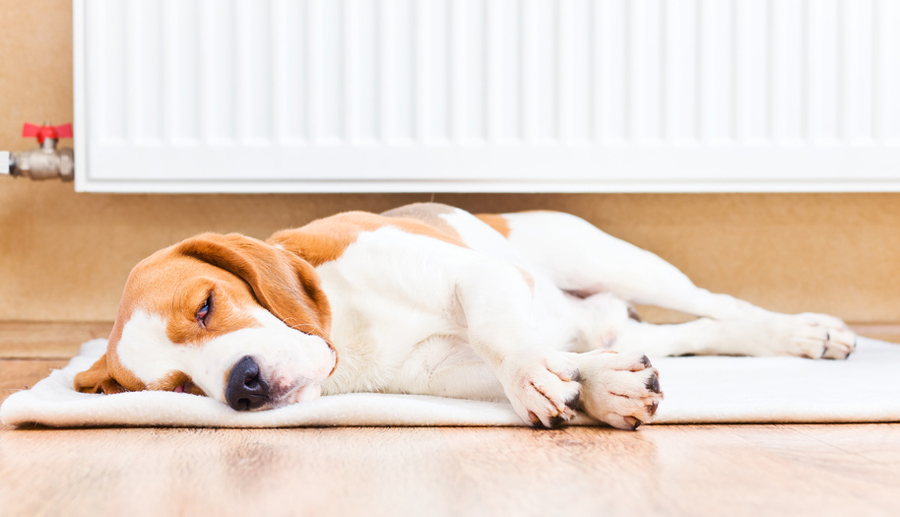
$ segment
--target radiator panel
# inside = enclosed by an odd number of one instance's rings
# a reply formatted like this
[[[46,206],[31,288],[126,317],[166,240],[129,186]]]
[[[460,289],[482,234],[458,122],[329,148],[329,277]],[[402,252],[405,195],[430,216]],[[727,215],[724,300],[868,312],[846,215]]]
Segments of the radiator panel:
[[[75,0],[77,187],[84,191],[362,191],[371,190],[480,191],[667,191],[896,190],[900,163],[900,42],[892,29],[900,25],[900,1],[875,0],[393,0]]]

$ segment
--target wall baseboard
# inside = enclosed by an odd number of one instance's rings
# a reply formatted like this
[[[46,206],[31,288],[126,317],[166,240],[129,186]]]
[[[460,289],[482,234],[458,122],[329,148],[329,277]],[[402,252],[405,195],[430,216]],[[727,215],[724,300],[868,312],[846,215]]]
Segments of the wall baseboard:
[[[858,335],[870,338],[896,343],[900,343],[900,323],[883,323],[879,324],[850,324],[851,327]]]

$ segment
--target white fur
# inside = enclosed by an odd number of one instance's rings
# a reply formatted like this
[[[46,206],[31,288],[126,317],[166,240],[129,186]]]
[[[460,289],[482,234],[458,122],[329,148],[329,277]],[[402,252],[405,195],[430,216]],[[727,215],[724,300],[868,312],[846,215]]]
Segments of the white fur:
[[[630,427],[649,418],[661,396],[647,390],[645,385],[656,370],[638,360],[645,350],[656,355],[703,353],[844,357],[852,348],[855,337],[836,319],[817,315],[795,316],[777,315],[733,298],[696,288],[685,275],[653,254],[607,235],[579,218],[561,213],[506,214],[511,230],[508,240],[466,211],[458,210],[440,216],[456,230],[468,249],[389,227],[363,234],[339,259],[317,268],[333,310],[332,341],[341,353],[341,367],[323,386],[328,394],[355,391],[405,392],[483,399],[508,398],[523,419],[550,425],[554,419],[569,419],[572,415],[565,403],[579,391],[572,372],[593,377],[583,382],[582,407],[613,426]],[[707,316],[692,325],[654,326],[628,320],[628,302],[655,304]],[[622,361],[632,366],[623,372],[608,358],[568,356],[563,352],[587,352],[611,347],[624,353]],[[630,392],[627,405],[614,398]],[[565,291],[579,292],[585,299],[568,296]]]
[[[627,302],[654,305],[677,310],[702,317],[695,322],[682,325],[654,325],[626,322],[614,345],[617,350],[638,351],[658,356],[693,354],[753,355],[757,356],[790,355],[814,358],[845,358],[853,349],[856,337],[841,320],[830,316],[814,314],[788,315],[774,313],[724,294],[715,294],[695,286],[687,276],[657,256],[607,234],[577,217],[563,213],[533,212],[505,215],[511,228],[510,244],[554,276],[553,281],[564,289],[584,290],[609,293]]]
[[[171,343],[166,334],[166,324],[163,318],[137,309],[124,327],[117,349],[118,360],[146,384],[159,380],[174,371],[180,371],[190,376],[193,382],[210,396],[225,403],[225,384],[231,368],[244,356],[253,357],[266,377],[266,381],[272,390],[281,394],[284,400],[273,400],[273,406],[301,398],[307,400],[318,395],[320,382],[326,378],[333,368],[335,360],[333,352],[321,338],[293,330],[266,310],[258,309],[251,314],[260,323],[259,327],[246,328],[215,338],[203,346]]]
[[[570,419],[574,414],[565,406],[579,391],[573,379],[578,366],[563,356],[562,351],[589,348],[585,341],[594,340],[596,346],[603,344],[601,326],[608,332],[617,325],[599,325],[591,316],[606,315],[618,325],[628,316],[626,306],[612,297],[585,303],[567,297],[549,278],[519,255],[500,235],[467,213],[449,218],[471,249],[387,227],[361,235],[338,260],[321,265],[317,270],[332,308],[332,341],[340,353],[340,368],[323,384],[326,393],[361,391],[417,393],[493,400],[506,396],[524,419],[551,425],[551,419],[561,414]],[[527,283],[523,270],[533,278],[533,290]],[[604,312],[612,304],[615,316]]]
[[[456,209],[451,213],[442,214],[439,216],[454,228],[463,242],[470,248],[490,257],[506,261],[520,267],[530,270],[534,265],[505,239],[501,234],[487,225],[470,213],[460,209]]]
[[[633,428],[652,417],[661,398],[655,370],[643,354],[662,355],[703,354],[785,355],[844,358],[853,350],[855,335],[837,318],[811,314],[792,316],[773,313],[737,299],[698,288],[683,274],[657,256],[608,235],[579,218],[565,214],[541,212],[505,215],[512,233],[506,238],[469,213],[458,209],[440,216],[457,231],[467,248],[388,226],[360,234],[339,258],[316,268],[333,313],[330,339],[338,352],[338,366],[331,377],[324,379],[335,362],[323,340],[290,329],[265,310],[255,315],[262,327],[240,330],[198,348],[168,343],[163,320],[139,312],[126,326],[118,354],[125,364],[146,382],[181,368],[206,392],[223,401],[226,372],[246,354],[254,357],[267,377],[290,385],[279,404],[312,399],[321,393],[372,392],[414,393],[491,400],[508,399],[523,421],[550,426],[574,417],[574,402],[580,393],[580,409],[615,427]],[[636,322],[628,318],[628,303],[654,304],[702,316],[688,324],[657,326]]]
[[[132,372],[146,385],[162,378],[173,370],[184,369],[196,363],[197,357],[202,350],[198,348],[174,345],[168,338],[166,332],[166,322],[162,316],[150,314],[142,310],[135,310],[123,328],[122,336],[116,349],[116,354],[120,363]]]

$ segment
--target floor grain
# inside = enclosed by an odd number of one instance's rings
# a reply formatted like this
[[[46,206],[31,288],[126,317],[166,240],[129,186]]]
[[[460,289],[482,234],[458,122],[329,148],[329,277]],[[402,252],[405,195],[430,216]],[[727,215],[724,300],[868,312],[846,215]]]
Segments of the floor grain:
[[[80,345],[88,340],[107,337],[112,327],[112,322],[6,322],[0,322],[0,358],[70,358],[77,354]]]
[[[0,403],[13,392],[33,386],[36,382],[45,377],[54,369],[62,368],[69,361],[60,359],[38,360],[0,359]]]
[[[3,515],[128,514],[217,515],[249,514],[260,515],[536,515],[559,514],[608,515],[826,515],[896,515],[900,510],[895,491],[900,482],[900,425],[881,424],[830,426],[647,426],[634,433],[595,428],[571,428],[547,432],[513,428],[343,428],[250,430],[228,429],[98,429],[88,430],[4,429],[0,432],[0,498]]]

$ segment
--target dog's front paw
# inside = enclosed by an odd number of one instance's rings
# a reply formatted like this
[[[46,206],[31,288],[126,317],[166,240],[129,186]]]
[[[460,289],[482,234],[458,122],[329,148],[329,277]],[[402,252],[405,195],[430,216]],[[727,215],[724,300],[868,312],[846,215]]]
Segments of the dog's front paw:
[[[553,428],[575,417],[580,391],[578,365],[564,355],[557,352],[549,353],[524,353],[504,360],[504,368],[506,372],[505,392],[517,414],[525,421],[536,427]]]
[[[577,356],[581,377],[582,393],[580,398],[582,409],[592,417],[616,428],[634,430],[642,424],[651,421],[663,397],[659,382],[658,373],[646,356],[605,351],[594,351]]]

